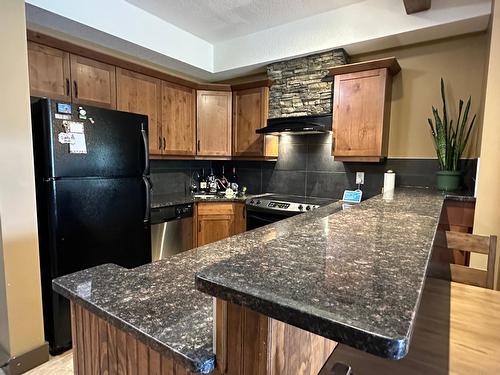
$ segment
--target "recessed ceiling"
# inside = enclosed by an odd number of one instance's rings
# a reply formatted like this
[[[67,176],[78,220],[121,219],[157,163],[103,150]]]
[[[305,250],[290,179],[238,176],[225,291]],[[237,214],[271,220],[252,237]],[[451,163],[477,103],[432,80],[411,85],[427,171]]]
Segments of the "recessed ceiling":
[[[33,30],[90,43],[127,56],[186,74],[201,80],[216,81],[248,74],[264,67],[269,63],[337,48],[345,48],[348,53],[355,54],[395,47],[485,30],[491,14],[491,0],[433,0],[431,10],[410,15],[406,14],[401,0],[85,0],[85,8],[81,7],[81,0],[26,0],[27,26]]]
[[[125,0],[129,3],[209,42],[215,43],[256,32],[304,18],[347,6],[362,0],[254,0]]]

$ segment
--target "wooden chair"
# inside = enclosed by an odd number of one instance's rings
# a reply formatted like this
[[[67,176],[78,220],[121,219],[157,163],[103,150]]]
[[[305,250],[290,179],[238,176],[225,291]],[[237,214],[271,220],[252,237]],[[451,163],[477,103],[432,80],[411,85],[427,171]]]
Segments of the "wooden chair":
[[[435,237],[434,242],[433,258],[430,265],[429,276],[487,288],[494,289],[494,271],[495,265],[497,236],[482,236],[465,233],[448,231],[442,231],[438,230]],[[439,256],[438,251],[453,251],[459,250],[471,253],[478,253],[488,255],[487,270],[481,270],[457,264],[446,264],[438,261]]]

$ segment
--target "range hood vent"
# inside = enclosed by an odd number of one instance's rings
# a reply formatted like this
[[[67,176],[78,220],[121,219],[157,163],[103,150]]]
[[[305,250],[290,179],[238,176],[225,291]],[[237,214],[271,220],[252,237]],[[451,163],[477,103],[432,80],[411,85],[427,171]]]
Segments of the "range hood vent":
[[[261,134],[273,134],[275,135],[283,133],[298,134],[303,134],[326,133],[331,132],[332,128],[332,114],[325,114],[323,115],[316,115],[302,116],[278,118],[268,119],[267,126],[256,130],[256,133]]]

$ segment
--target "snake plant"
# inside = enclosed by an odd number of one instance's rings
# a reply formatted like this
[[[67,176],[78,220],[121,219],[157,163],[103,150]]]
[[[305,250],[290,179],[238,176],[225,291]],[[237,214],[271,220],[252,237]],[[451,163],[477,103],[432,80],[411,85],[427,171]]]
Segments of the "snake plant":
[[[441,96],[443,105],[442,114],[442,118],[437,109],[433,105],[432,109],[434,121],[428,117],[428,121],[434,141],[435,147],[440,169],[443,171],[458,171],[460,168],[460,160],[468,141],[476,119],[475,114],[469,124],[468,119],[471,101],[470,95],[464,108],[464,102],[460,98],[459,105],[459,109],[458,118],[454,126],[453,120],[448,118],[448,116],[443,79],[441,77]]]

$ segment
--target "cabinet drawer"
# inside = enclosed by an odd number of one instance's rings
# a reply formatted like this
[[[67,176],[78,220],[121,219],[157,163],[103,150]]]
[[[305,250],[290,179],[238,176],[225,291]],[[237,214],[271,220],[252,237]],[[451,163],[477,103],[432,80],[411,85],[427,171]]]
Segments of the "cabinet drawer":
[[[209,203],[198,203],[197,211],[199,215],[233,215],[235,210],[233,203],[227,202],[213,202]]]

